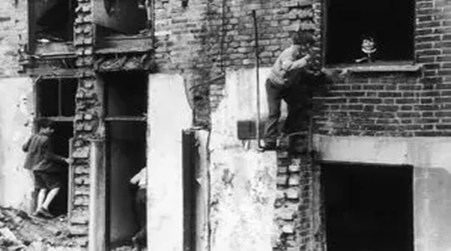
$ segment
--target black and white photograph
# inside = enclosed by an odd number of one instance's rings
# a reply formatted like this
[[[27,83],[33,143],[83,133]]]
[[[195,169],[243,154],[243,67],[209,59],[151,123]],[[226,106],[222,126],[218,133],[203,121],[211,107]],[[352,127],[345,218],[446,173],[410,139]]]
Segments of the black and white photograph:
[[[0,251],[451,251],[451,0],[0,0]]]

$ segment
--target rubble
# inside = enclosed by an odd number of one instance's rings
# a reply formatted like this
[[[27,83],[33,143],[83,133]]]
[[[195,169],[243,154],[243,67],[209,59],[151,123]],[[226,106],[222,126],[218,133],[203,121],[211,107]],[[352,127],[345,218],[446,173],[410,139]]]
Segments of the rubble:
[[[17,209],[0,207],[0,250],[5,251],[70,251],[83,250],[72,237],[69,230],[66,218],[63,216],[52,219],[44,219],[32,216],[25,212]]]

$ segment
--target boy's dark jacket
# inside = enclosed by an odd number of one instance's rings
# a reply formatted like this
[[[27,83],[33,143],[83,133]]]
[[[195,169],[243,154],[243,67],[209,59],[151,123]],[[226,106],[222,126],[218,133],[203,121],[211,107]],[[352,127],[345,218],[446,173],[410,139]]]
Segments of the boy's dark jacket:
[[[27,154],[24,165],[25,169],[36,171],[55,172],[61,171],[60,164],[64,162],[64,157],[57,155],[53,152],[53,148],[50,139],[48,135],[42,133],[38,133],[31,136],[27,142],[23,146],[23,151],[27,152]]]

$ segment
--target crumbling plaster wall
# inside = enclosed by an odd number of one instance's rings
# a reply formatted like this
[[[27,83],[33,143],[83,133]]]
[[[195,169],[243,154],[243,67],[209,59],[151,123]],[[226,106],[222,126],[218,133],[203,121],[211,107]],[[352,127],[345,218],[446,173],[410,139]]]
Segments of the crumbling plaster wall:
[[[32,82],[31,78],[0,78],[0,175],[0,206],[9,206],[27,211],[31,209],[31,197],[34,188],[31,173],[23,167],[25,158],[25,154],[22,149],[22,146],[31,135],[33,127],[34,101]]]
[[[28,44],[28,34],[27,4],[27,0],[19,0],[17,1],[1,1],[0,4],[0,76],[15,76],[19,75],[18,71],[20,70],[19,61],[19,51],[23,45]]]
[[[211,251],[242,250],[272,250],[271,238],[273,230],[273,218],[276,187],[277,157],[275,152],[257,152],[255,141],[239,141],[237,135],[237,121],[256,119],[255,70],[227,71],[224,97],[218,108],[212,115],[212,128],[209,148],[210,152],[210,170],[211,181],[210,185],[211,193],[210,205]],[[263,110],[265,106],[265,95],[261,96]],[[269,69],[262,69],[260,74],[266,75]],[[264,82],[259,84],[264,88]]]

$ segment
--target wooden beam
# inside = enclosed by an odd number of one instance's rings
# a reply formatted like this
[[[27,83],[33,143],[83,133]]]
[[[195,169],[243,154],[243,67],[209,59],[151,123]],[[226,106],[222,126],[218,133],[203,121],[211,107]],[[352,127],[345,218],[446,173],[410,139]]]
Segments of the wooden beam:
[[[126,122],[146,122],[147,120],[147,118],[145,117],[140,117],[126,116],[120,117],[122,116],[110,116],[112,117],[107,117],[106,116],[105,121],[114,122],[121,122],[119,121]]]
[[[89,227],[89,244],[88,251],[106,251],[107,246],[106,211],[107,198],[106,189],[107,182],[106,180],[106,176],[105,141],[101,139],[91,139],[90,174],[90,204],[89,208],[90,212]]]
[[[51,78],[76,78],[80,76],[82,72],[77,69],[65,69],[45,68],[35,68],[31,69],[27,69],[27,72],[29,76],[33,77],[42,76],[48,79]]]

